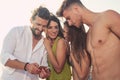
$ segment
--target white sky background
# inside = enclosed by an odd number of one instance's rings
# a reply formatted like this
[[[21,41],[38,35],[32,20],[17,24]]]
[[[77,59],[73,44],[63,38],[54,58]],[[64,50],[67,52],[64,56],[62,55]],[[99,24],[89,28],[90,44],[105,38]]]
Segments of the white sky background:
[[[34,8],[39,6],[41,4],[47,7],[48,7],[49,10],[55,14],[56,12],[56,11],[60,5],[63,0],[0,0],[0,50],[1,52],[1,48],[3,40],[3,39],[8,32],[12,27],[23,25],[27,25],[29,24],[29,20],[31,13],[31,12]],[[112,9],[120,13],[120,0],[81,0],[86,7],[91,10],[96,12],[100,12],[108,9]]]

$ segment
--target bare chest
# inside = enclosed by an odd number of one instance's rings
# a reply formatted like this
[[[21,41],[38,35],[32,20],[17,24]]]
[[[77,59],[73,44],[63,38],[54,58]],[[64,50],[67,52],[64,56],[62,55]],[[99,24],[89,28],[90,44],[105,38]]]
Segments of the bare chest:
[[[109,71],[114,72],[114,68],[115,69],[119,70],[118,66],[120,66],[120,63],[118,61],[120,57],[118,56],[120,56],[119,51],[120,53],[120,41],[108,28],[108,30],[104,28],[92,28],[94,29],[90,29],[87,36],[87,48],[91,55],[92,59],[92,64],[94,67],[95,74],[99,74],[99,77],[101,74],[101,77],[104,71],[105,74],[104,75],[108,76],[109,75],[113,76],[110,74],[109,73],[111,72],[107,72]],[[120,72],[116,72],[115,70],[115,74],[119,73]],[[110,67],[109,66],[113,65],[114,62],[114,66]]]
[[[109,31],[107,30],[105,30],[101,28],[92,28],[94,29],[90,29],[88,32],[87,39],[87,47],[90,52],[93,48],[99,48],[103,46],[105,44],[106,44],[107,41],[109,36]]]

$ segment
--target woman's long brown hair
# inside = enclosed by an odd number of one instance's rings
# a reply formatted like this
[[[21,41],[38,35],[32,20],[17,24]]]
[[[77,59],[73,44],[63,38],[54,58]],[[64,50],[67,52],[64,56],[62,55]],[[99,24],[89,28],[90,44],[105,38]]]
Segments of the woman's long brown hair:
[[[80,65],[81,67],[81,57],[85,58],[84,57],[84,56],[87,52],[87,55],[90,61],[90,66],[91,64],[91,59],[90,55],[87,50],[87,49],[86,45],[87,47],[86,41],[87,37],[87,33],[86,33],[84,25],[81,25],[80,28],[76,28],[75,26],[69,26],[69,30],[68,33],[71,44],[71,51],[73,54],[76,60]]]

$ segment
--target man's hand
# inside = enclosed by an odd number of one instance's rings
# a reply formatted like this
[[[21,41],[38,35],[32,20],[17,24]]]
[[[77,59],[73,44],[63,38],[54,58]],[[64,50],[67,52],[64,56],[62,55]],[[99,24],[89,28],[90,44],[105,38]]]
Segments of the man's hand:
[[[36,63],[30,63],[32,64],[27,64],[26,69],[29,73],[34,74],[39,74],[40,72],[39,65]]]
[[[40,66],[39,68],[41,72],[39,73],[39,77],[43,79],[49,77],[50,75],[50,69],[49,68],[44,66]]]

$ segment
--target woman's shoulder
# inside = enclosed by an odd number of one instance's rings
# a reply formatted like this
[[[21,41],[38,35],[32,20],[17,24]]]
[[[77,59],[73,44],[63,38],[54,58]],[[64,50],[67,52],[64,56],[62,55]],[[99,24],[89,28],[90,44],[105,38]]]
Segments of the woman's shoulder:
[[[64,38],[60,38],[58,41],[57,45],[60,47],[61,46],[69,52],[70,49],[69,44]]]
[[[60,37],[58,37],[58,44],[66,44],[66,42],[64,38]]]

